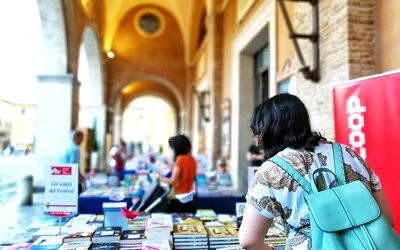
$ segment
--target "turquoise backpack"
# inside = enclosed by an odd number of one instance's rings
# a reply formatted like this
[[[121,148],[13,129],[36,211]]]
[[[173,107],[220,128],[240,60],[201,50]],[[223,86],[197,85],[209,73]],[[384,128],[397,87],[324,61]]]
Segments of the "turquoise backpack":
[[[313,172],[312,177],[313,181],[310,183],[302,176],[288,163],[283,159],[277,156],[270,158],[269,161],[273,162],[284,170],[302,186],[307,193],[305,199],[310,211],[310,215],[311,233],[304,233],[312,240],[312,250],[400,250],[400,238],[387,222],[381,213],[379,207],[371,194],[361,181],[356,181],[346,184],[344,170],[341,145],[332,142],[335,166],[335,173],[326,168],[319,168]],[[335,176],[338,186],[324,190],[319,191],[315,183],[315,174],[327,172]]]

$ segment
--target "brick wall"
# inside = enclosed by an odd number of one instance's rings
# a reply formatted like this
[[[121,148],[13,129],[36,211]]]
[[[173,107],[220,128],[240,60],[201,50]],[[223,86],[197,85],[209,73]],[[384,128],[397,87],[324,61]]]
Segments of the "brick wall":
[[[374,0],[348,0],[348,30],[350,57],[350,79],[361,77],[373,74],[375,73],[375,45],[376,41],[375,32],[375,25]]]
[[[301,73],[296,73],[297,87],[297,94],[305,103],[310,113],[312,125],[313,129],[319,131],[330,140],[334,137],[332,99],[332,86],[338,83],[354,78],[369,75],[374,73],[374,25],[373,0],[320,0],[319,4],[320,46],[320,57],[321,79],[319,83],[315,83],[305,80]],[[300,33],[307,33],[311,32],[311,8],[309,4],[305,3],[296,3],[294,9],[294,15],[293,20],[295,30]],[[300,41],[300,45],[302,49],[307,65],[312,65],[312,50],[311,43],[307,41]]]

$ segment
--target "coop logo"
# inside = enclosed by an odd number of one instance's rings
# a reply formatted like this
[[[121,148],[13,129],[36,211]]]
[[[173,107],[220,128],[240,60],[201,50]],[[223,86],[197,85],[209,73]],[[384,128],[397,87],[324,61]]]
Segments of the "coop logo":
[[[72,173],[72,168],[70,167],[54,166],[52,166],[51,169],[51,175],[71,175]]]
[[[362,131],[362,129],[365,125],[363,113],[366,112],[366,107],[361,105],[360,99],[356,96],[351,96],[347,101],[347,112],[349,115],[347,120],[348,126],[352,132],[349,135],[349,142],[353,149],[364,159],[366,158],[366,151],[365,144],[366,140],[365,135]]]

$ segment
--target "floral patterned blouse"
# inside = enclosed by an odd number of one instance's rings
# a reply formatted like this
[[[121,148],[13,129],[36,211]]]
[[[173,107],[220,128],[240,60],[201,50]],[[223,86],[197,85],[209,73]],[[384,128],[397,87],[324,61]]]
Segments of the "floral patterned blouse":
[[[287,236],[285,249],[311,249],[311,241],[303,234],[293,229],[309,230],[309,212],[304,197],[307,193],[293,178],[288,175],[279,166],[269,161],[265,161],[256,173],[246,197],[247,205],[253,206],[262,216],[271,219],[275,217],[282,217],[286,224]],[[297,149],[287,148],[277,154],[295,168],[306,180],[310,182],[312,172],[316,169],[322,167],[328,168],[334,172],[332,144],[325,141],[316,146],[313,153],[304,149]],[[381,189],[381,184],[378,178],[369,167],[364,160],[351,149],[341,144],[342,148],[346,182],[351,182],[359,179],[372,193]],[[327,185],[331,186],[334,182],[334,178],[326,175],[325,179],[321,176],[317,177],[316,183],[319,190],[324,189]]]

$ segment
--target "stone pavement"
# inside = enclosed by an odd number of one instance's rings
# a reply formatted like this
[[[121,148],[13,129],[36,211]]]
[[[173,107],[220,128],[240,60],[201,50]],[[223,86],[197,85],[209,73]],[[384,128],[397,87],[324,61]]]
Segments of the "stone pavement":
[[[0,215],[1,220],[0,227],[0,249],[4,249],[6,244],[7,245],[13,242],[26,242],[31,236],[31,232],[28,232],[28,226],[44,217],[43,210],[44,193],[40,192],[33,195],[33,204],[29,206],[20,206],[12,202],[8,202],[0,205]]]

